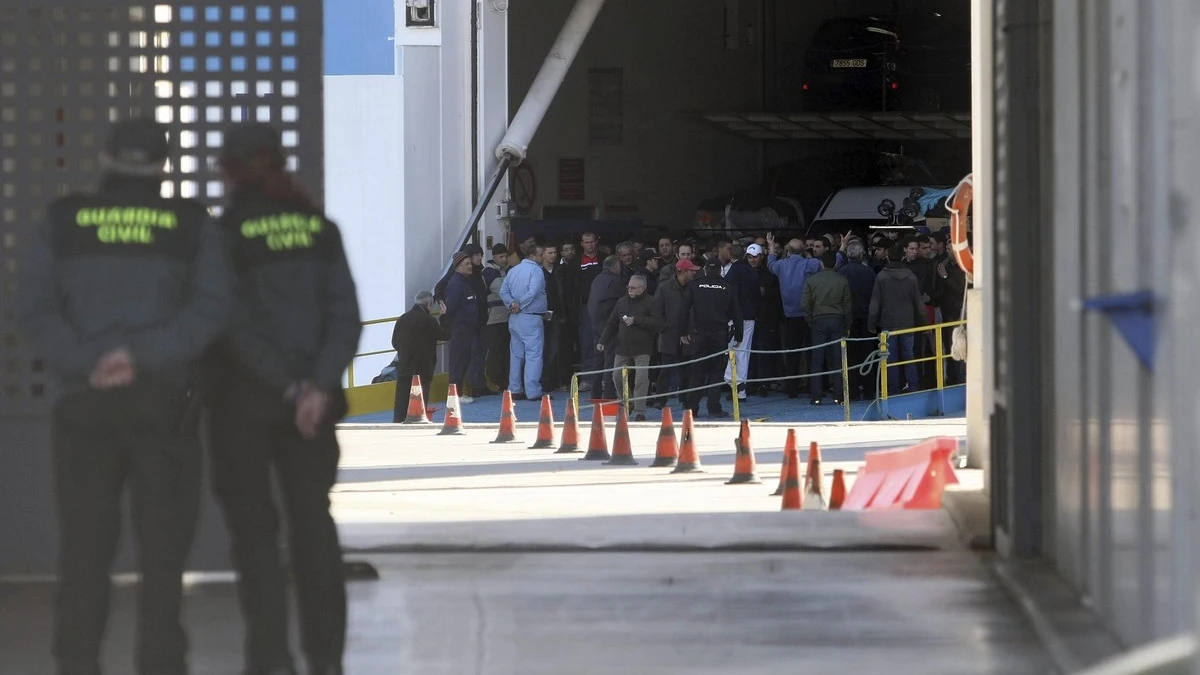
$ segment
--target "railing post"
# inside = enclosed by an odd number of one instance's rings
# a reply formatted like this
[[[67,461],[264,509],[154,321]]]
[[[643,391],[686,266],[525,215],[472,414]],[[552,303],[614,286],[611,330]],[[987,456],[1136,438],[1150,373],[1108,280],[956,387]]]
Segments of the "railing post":
[[[352,358],[348,366],[348,388],[354,388],[355,384],[354,383],[355,379],[354,374],[354,359]]]
[[[624,407],[627,415],[631,412],[630,407],[630,403],[628,375],[628,366],[623,366],[621,371],[622,377],[622,398]]]
[[[936,380],[938,411],[938,416],[944,416],[946,409],[944,389],[945,384],[944,369],[944,347],[942,339],[942,327],[934,327]]]
[[[848,357],[848,348],[846,338],[842,338],[840,342],[841,356],[843,392],[842,396],[846,422],[851,422],[851,416],[850,387]]]
[[[577,419],[582,415],[579,408],[579,401],[578,374],[572,374],[570,384],[570,397],[573,401],[575,412]]]
[[[889,372],[888,332],[883,330],[880,334],[880,345],[879,350],[881,354],[880,369],[880,393],[879,391],[881,415],[885,419],[890,419],[888,404],[888,378]]]
[[[731,377],[732,400],[733,416],[734,420],[740,420],[740,403],[738,395],[738,382],[736,360],[736,351],[733,349],[728,349],[728,355]]]

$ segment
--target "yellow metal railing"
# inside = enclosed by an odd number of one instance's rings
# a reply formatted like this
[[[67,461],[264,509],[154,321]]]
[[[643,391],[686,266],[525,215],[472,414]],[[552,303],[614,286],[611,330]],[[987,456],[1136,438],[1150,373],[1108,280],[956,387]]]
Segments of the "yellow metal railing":
[[[379,350],[360,353],[355,354],[350,363],[347,370],[348,382],[348,388],[355,388],[355,363],[358,359],[373,356],[389,354],[396,350],[390,348],[385,350]],[[362,326],[365,328],[369,326],[378,325],[389,323],[394,323],[400,317],[391,317],[387,318],[377,319],[362,322]]]
[[[945,384],[945,371],[943,363],[950,356],[946,352],[943,340],[943,329],[966,325],[966,319],[892,331],[883,331],[879,334],[880,370],[880,390],[879,395],[883,416],[888,416],[889,383],[889,370],[894,367],[898,368],[923,363],[932,362],[936,363],[936,388],[940,412],[944,414],[945,408],[944,396]],[[888,339],[894,336],[923,333],[927,331],[934,331],[934,356],[892,362],[888,361],[889,354]]]

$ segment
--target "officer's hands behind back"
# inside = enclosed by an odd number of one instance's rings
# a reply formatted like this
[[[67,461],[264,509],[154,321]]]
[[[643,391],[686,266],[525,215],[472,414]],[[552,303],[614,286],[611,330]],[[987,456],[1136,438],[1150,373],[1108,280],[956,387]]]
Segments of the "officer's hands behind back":
[[[301,391],[297,401],[295,423],[302,436],[306,439],[312,439],[316,437],[327,411],[329,400],[329,394],[309,382],[305,382],[301,387]]]
[[[122,347],[110,351],[101,356],[89,377],[89,385],[99,390],[106,390],[130,386],[136,378],[136,370],[132,356],[126,348]]]

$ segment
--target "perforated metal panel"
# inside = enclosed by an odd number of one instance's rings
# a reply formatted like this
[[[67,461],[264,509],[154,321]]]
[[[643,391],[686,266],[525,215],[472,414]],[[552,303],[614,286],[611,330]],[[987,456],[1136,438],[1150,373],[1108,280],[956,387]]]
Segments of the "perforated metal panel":
[[[135,116],[152,116],[171,127],[173,151],[162,194],[200,198],[218,210],[223,194],[214,163],[228,124],[252,119],[279,125],[290,153],[289,165],[318,199],[322,188],[322,4],[321,0],[194,3],[152,3],[98,0],[0,0],[0,415],[43,415],[52,397],[50,383],[30,345],[22,343],[12,314],[22,245],[40,219],[46,203],[57,196],[96,184],[98,154],[109,122]]]

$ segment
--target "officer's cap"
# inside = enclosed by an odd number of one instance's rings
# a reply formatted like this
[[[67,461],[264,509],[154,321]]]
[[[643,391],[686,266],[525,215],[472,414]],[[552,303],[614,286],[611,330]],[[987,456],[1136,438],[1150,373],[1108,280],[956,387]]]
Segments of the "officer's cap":
[[[258,123],[238,123],[225,132],[221,155],[221,159],[243,162],[248,160],[260,151],[280,156],[284,155],[281,133],[269,125]]]
[[[134,119],[115,123],[110,129],[101,157],[102,167],[107,171],[127,175],[156,176],[161,173],[169,151],[166,127],[150,119]]]

